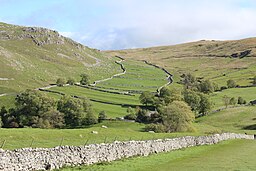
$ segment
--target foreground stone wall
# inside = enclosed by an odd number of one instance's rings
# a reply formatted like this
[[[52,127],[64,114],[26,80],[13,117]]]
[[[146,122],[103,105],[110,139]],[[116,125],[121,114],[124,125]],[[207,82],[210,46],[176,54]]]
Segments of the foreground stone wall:
[[[254,139],[253,135],[238,134],[230,133],[225,133],[221,134],[217,134],[208,136],[202,136],[196,137],[190,136],[168,139],[164,139],[141,141],[135,141],[121,142],[117,141],[113,143],[107,144],[93,144],[85,146],[61,146],[53,148],[26,148],[14,150],[0,150],[0,170],[9,171],[13,170],[17,171],[36,170],[48,170],[60,168],[64,166],[79,165],[85,164],[86,165],[102,162],[109,162],[111,161],[134,156],[146,156],[152,153],[166,152],[178,149],[195,146],[215,144],[221,141],[232,139]]]

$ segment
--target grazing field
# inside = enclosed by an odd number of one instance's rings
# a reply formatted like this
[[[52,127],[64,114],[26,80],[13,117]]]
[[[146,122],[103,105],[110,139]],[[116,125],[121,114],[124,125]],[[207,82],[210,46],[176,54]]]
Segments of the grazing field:
[[[192,133],[161,133],[155,134],[147,132],[143,132],[145,125],[137,123],[130,122],[116,121],[105,121],[107,122],[100,123],[87,128],[73,129],[46,129],[28,128],[12,129],[8,129],[0,128],[0,146],[5,141],[4,149],[12,149],[28,147],[53,147],[61,145],[73,145],[77,146],[87,144],[108,142],[112,142],[115,140],[123,141],[134,140],[143,140],[159,138],[175,137],[179,136],[192,135],[198,135],[203,134],[198,132]],[[91,131],[97,131],[99,134],[92,134]],[[101,128],[102,124],[109,128]]]
[[[122,62],[127,72],[123,75],[115,77],[113,79],[97,84],[97,86],[107,88],[105,89],[112,88],[120,90],[132,90],[145,91],[149,91],[156,92],[157,89],[163,85],[167,83],[167,75],[160,69],[153,66],[148,65],[141,61],[136,61],[126,60]]]
[[[248,88],[233,88],[224,90],[220,92],[216,92],[212,94],[211,95],[210,97],[212,101],[214,104],[214,109],[219,109],[217,108],[225,107],[223,100],[223,98],[225,95],[229,97],[230,98],[235,97],[237,101],[238,97],[241,97],[246,100],[247,103],[251,101],[252,100],[256,100],[256,87],[250,87]]]
[[[226,109],[222,111],[205,116],[197,119],[196,122],[199,124],[203,123],[204,124],[213,126],[222,130],[222,131],[235,132],[243,133],[256,134],[256,106],[245,106],[247,107],[243,107]]]
[[[74,95],[82,97],[86,97],[89,99],[99,100],[104,102],[108,102],[125,104],[138,105],[140,104],[139,100],[138,95],[130,96],[126,95],[114,94],[106,92],[103,92],[95,90],[84,88],[76,86],[68,86],[64,87],[56,87],[49,89],[52,90],[64,93],[67,95]]]
[[[220,143],[216,145],[208,146],[201,146],[188,148],[171,152],[158,154],[154,154],[147,157],[138,157],[120,160],[109,163],[104,163],[96,165],[88,166],[84,166],[72,168],[65,168],[60,170],[65,171],[74,171],[78,170],[89,171],[99,171],[97,170],[106,171],[149,171],[147,170],[156,171],[167,171],[171,170],[176,171],[184,170],[195,171],[201,171],[212,170],[216,171],[233,170],[246,170],[251,171],[255,170],[256,165],[255,160],[256,142],[253,140],[228,140]]]

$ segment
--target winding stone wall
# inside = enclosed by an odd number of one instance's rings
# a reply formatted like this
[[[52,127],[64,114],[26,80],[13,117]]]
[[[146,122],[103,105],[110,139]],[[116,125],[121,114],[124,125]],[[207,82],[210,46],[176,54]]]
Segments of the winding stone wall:
[[[102,162],[108,162],[124,158],[135,156],[146,156],[150,154],[155,153],[166,152],[178,149],[195,146],[215,144],[221,141],[231,139],[254,139],[253,135],[238,134],[230,133],[225,133],[221,134],[217,134],[208,136],[202,136],[196,137],[190,136],[168,139],[164,139],[141,141],[134,141],[122,142],[116,141],[112,143],[106,144],[93,144],[85,146],[60,146],[53,148],[26,148],[14,150],[13,151],[7,150],[0,150],[0,170],[7,171],[16,170],[14,171],[39,170],[49,170],[56,169],[60,168],[64,166],[79,165],[85,164],[86,165]]]

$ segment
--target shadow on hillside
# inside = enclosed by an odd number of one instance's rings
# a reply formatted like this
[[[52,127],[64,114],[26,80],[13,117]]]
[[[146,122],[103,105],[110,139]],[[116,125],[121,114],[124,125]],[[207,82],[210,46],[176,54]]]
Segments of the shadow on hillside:
[[[256,124],[252,124],[254,125],[251,125],[243,127],[243,129],[250,130],[256,130]]]

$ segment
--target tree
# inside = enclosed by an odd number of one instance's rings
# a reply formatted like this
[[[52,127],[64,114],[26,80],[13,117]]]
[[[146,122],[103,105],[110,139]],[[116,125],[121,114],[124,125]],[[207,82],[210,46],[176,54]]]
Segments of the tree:
[[[198,89],[200,92],[207,93],[207,94],[210,93],[214,92],[215,88],[214,90],[214,86],[212,82],[208,80],[204,80],[199,84],[198,85]]]
[[[100,121],[107,119],[107,116],[105,111],[101,111],[98,116],[98,122],[102,122]]]
[[[176,100],[178,101],[182,100],[182,98],[181,91],[178,89],[171,89],[167,87],[163,87],[160,91],[160,93],[159,97],[160,101],[164,102],[165,105],[169,104],[174,101]]]
[[[230,88],[235,88],[237,85],[235,81],[233,80],[228,80],[227,83],[227,87]]]
[[[237,100],[233,97],[229,100],[229,104],[235,106],[237,102]]]
[[[151,92],[147,91],[146,91],[142,93],[139,98],[141,103],[145,105],[146,105],[146,106],[151,104],[152,106],[154,103],[154,96]]]
[[[222,99],[225,106],[227,108],[230,103],[230,98],[226,95],[224,95]]]
[[[67,80],[67,84],[72,85],[76,84],[75,83],[75,80],[72,78],[70,78]]]
[[[66,82],[64,78],[58,78],[56,82],[57,86],[61,87],[64,86],[65,82]]]
[[[200,111],[200,107],[201,97],[200,98],[199,93],[196,92],[191,90],[185,90],[183,94],[184,94],[184,101],[191,107],[192,111],[198,112]]]
[[[185,86],[186,89],[190,89],[195,84],[197,80],[196,80],[195,76],[194,76],[190,73],[186,74],[184,74],[182,75],[183,79],[182,82]]]
[[[173,101],[173,102],[164,108],[163,113],[161,113],[161,114],[163,118],[163,124],[165,127],[167,132],[180,132],[189,131],[193,130],[192,122],[195,120],[195,116],[191,109],[185,102],[181,101]]]
[[[35,90],[26,90],[18,95],[15,99],[15,106],[16,108],[12,111],[12,115],[16,117],[18,122],[22,126],[26,125],[27,126],[32,126],[33,122],[32,121],[34,116],[40,118],[44,115],[43,114],[55,108],[56,104],[55,100],[52,98],[48,97],[40,92]]]
[[[89,83],[89,76],[86,74],[81,74],[80,77],[81,77],[80,84],[83,85],[88,85]]]
[[[201,93],[199,93],[200,98],[199,113],[205,115],[209,112],[212,106],[212,104],[208,95]]]
[[[243,105],[241,104],[246,104],[246,99],[245,101],[242,97],[238,97],[238,101],[237,104]]]
[[[88,100],[84,99],[75,99],[67,96],[63,96],[58,102],[58,106],[57,108],[60,112],[64,113],[64,117],[66,125],[72,127],[83,126],[92,124],[96,122],[97,122],[97,120],[95,116],[93,115],[93,111],[91,105]]]

